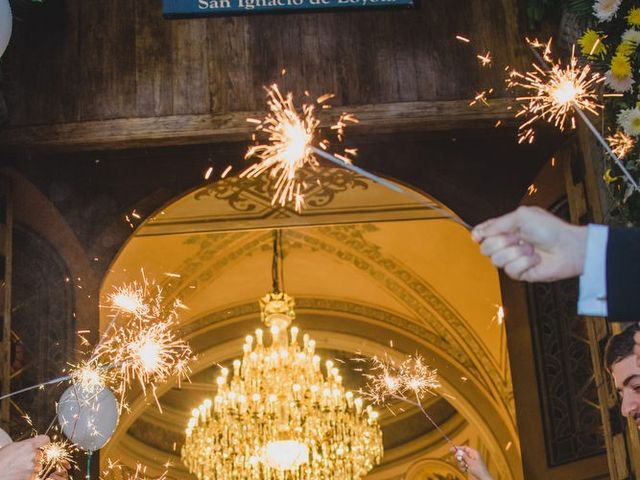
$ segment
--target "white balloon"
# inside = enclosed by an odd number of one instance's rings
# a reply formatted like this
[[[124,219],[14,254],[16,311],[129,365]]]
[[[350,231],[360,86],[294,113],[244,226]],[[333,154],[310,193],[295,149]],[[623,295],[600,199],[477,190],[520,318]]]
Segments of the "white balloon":
[[[0,448],[1,448],[13,442],[11,438],[4,430],[0,429]]]
[[[76,445],[84,450],[93,452],[99,450],[108,442],[116,428],[119,419],[117,402],[115,397],[109,389],[105,388],[98,393],[88,392],[78,385],[71,385],[62,395],[58,404],[58,421],[65,435]]]
[[[9,42],[11,36],[12,30],[12,15],[10,7],[9,0],[0,0],[0,57],[2,56]]]

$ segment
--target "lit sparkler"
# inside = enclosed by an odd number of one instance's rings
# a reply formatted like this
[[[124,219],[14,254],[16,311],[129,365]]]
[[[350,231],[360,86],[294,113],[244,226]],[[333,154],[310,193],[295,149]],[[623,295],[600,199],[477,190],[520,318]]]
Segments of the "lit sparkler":
[[[109,303],[109,307],[113,309],[116,314],[129,314],[138,317],[145,317],[149,315],[151,311],[152,305],[158,306],[161,302],[162,298],[152,298],[154,293],[146,279],[141,284],[134,282],[117,287],[108,295]],[[159,295],[159,286],[156,285],[156,290]],[[148,300],[152,300],[151,304]]]
[[[120,381],[120,385],[117,390],[122,398],[127,387],[137,380],[145,396],[150,386],[155,398],[155,384],[166,380],[176,375],[179,381],[183,378],[187,378],[190,372],[189,361],[192,357],[191,347],[184,341],[176,338],[172,330],[175,326],[175,317],[170,315],[164,319],[156,318],[152,321],[139,318],[122,326],[115,327],[112,334],[99,345],[95,353],[95,357],[111,365],[117,371]]]
[[[41,447],[40,467],[39,472],[36,477],[36,480],[43,480],[47,478],[58,469],[66,469],[68,465],[73,464],[72,453],[72,446],[66,441],[58,441],[54,442],[51,442]]]
[[[370,359],[371,366],[368,373],[363,374],[367,382],[362,394],[376,404],[382,404],[390,398],[394,398],[402,400],[409,399],[408,395],[414,395],[418,400],[428,393],[435,396],[434,390],[440,388],[437,370],[430,368],[419,355],[407,357],[400,365],[392,359],[374,357]]]
[[[607,138],[613,152],[619,159],[623,159],[628,153],[632,151],[635,146],[636,142],[634,138],[624,133],[623,131],[619,130],[614,134],[608,137]]]
[[[386,404],[390,400],[397,400],[418,407],[425,417],[458,454],[459,450],[450,438],[433,419],[423,407],[422,399],[426,394],[435,395],[435,390],[441,387],[437,370],[429,367],[420,355],[415,355],[408,357],[399,364],[386,356],[382,359],[375,356],[368,360],[370,364],[369,373],[362,373],[367,381],[365,386],[360,392],[364,397],[370,400],[375,404]],[[363,359],[357,359],[361,361],[368,361]]]
[[[317,152],[313,145],[318,145],[323,151],[329,147],[329,141],[325,138],[320,138],[319,126],[320,122],[316,116],[316,106],[331,107],[326,102],[334,96],[330,94],[322,95],[313,103],[305,103],[297,111],[292,93],[282,94],[277,85],[273,84],[266,89],[269,112],[263,120],[247,119],[251,123],[256,124],[257,135],[267,134],[267,142],[250,146],[244,158],[257,158],[258,162],[251,165],[241,173],[240,177],[256,177],[268,171],[270,177],[275,178],[274,193],[272,200],[273,205],[277,204],[283,207],[293,201],[295,210],[299,212],[304,205],[304,193],[306,188],[298,173],[300,169],[305,168],[313,170],[320,166],[316,156]],[[344,112],[330,128],[341,141],[347,123],[357,123],[357,119],[350,114]],[[355,152],[351,150],[345,150],[344,154],[334,155],[345,163],[351,163],[349,155]]]
[[[440,212],[444,216],[469,229],[471,228],[467,223],[431,202],[426,202],[424,198],[415,192],[407,190],[391,182],[371,173],[351,163],[352,159],[357,153],[356,149],[344,149],[342,153],[329,153],[329,139],[320,137],[319,122],[315,115],[316,104],[325,109],[331,106],[325,103],[333,94],[322,95],[312,104],[303,104],[300,114],[293,103],[293,93],[283,95],[275,84],[267,88],[267,92],[269,112],[263,120],[247,119],[250,123],[256,124],[256,133],[254,139],[260,134],[266,134],[267,138],[263,142],[252,146],[247,150],[246,158],[255,157],[259,160],[240,173],[240,177],[256,177],[267,172],[272,177],[276,178],[272,203],[284,206],[292,201],[295,209],[299,213],[305,204],[305,194],[308,187],[298,173],[303,169],[313,170],[319,167],[318,156],[408,197],[427,208]],[[330,128],[336,135],[338,140],[342,140],[346,126],[359,121],[351,114],[343,112]]]
[[[477,54],[477,58],[480,62],[481,66],[485,67],[486,66],[491,66],[492,61],[491,54],[489,51],[484,55]]]
[[[535,135],[533,124],[539,120],[543,120],[563,130],[568,126],[575,129],[575,114],[584,110],[598,115],[598,110],[604,107],[598,103],[597,85],[604,81],[604,77],[596,72],[592,72],[589,65],[580,66],[574,51],[568,64],[563,66],[561,62],[551,63],[551,40],[545,45],[536,40],[527,40],[531,48],[543,49],[542,60],[548,64],[541,66],[533,63],[533,70],[523,73],[511,69],[506,83],[509,88],[522,89],[529,94],[515,98],[520,102],[520,108],[515,117],[527,118],[519,127],[519,142],[533,142]]]
[[[98,364],[94,359],[88,361],[84,361],[77,365],[72,365],[69,377],[73,384],[79,386],[84,393],[88,396],[96,395],[101,391],[113,380],[112,369],[107,366]]]

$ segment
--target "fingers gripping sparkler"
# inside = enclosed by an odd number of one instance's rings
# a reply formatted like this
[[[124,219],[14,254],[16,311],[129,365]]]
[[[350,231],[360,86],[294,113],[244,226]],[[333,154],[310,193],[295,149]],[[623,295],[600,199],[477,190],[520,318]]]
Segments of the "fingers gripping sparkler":
[[[73,449],[72,445],[65,441],[57,441],[46,444],[41,448],[40,465],[39,472],[36,477],[36,480],[44,480],[57,470],[66,469],[73,463],[72,455]]]

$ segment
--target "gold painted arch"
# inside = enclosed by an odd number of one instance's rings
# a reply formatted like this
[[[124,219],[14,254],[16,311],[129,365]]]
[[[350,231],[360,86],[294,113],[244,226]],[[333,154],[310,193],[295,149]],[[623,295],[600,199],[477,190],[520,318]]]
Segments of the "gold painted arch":
[[[205,378],[212,365],[240,356],[242,339],[259,325],[257,299],[270,289],[271,228],[283,228],[285,290],[296,299],[299,326],[316,338],[319,347],[326,352],[403,355],[420,352],[440,371],[444,386],[441,404],[431,406],[442,410],[443,426],[457,443],[467,443],[491,452],[491,463],[496,479],[521,478],[519,451],[504,328],[496,319],[497,306],[501,303],[497,274],[491,265],[479,255],[466,230],[446,217],[453,214],[427,195],[421,205],[367,180],[352,178],[353,184],[332,192],[329,200],[317,204],[297,218],[295,212],[271,209],[262,187],[241,187],[236,180],[225,180],[197,189],[165,206],[137,229],[116,258],[101,288],[103,297],[115,286],[138,278],[140,269],[161,283],[166,298],[179,298],[190,308],[182,315],[178,334],[189,340],[198,354],[193,373]],[[160,403],[167,402],[166,421],[160,421],[151,402],[132,394],[130,412],[124,415],[112,442],[103,450],[102,463],[111,456],[130,463],[138,456],[158,468],[170,458],[173,464],[179,463],[179,436],[191,409],[206,389],[206,382],[197,382],[181,391],[173,383],[159,386]],[[404,443],[398,431],[425,419],[404,416],[401,420],[386,419],[391,448],[384,463],[366,478],[390,479],[428,457],[451,463],[448,445],[432,431],[424,430]],[[176,479],[193,478],[176,466],[169,473]],[[438,210],[425,208],[425,204],[438,205]]]

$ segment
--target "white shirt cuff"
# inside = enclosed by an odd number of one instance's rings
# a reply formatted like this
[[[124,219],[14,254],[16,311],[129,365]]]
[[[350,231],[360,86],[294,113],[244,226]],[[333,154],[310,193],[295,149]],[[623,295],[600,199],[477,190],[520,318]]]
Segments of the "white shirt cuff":
[[[586,252],[583,273],[580,277],[578,308],[578,314],[590,316],[607,316],[606,263],[606,255],[608,236],[608,227],[603,225],[588,224],[588,230]]]

